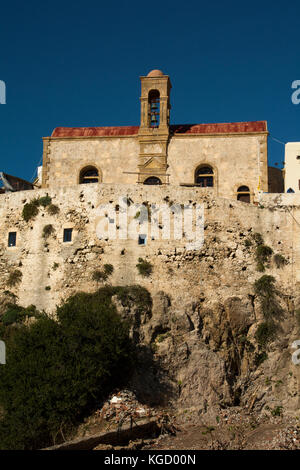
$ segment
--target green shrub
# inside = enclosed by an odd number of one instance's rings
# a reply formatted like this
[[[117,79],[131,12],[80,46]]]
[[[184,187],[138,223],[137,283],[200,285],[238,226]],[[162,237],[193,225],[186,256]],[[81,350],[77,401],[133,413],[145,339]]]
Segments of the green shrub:
[[[248,247],[252,246],[252,244],[251,240],[247,238],[244,243],[247,248],[250,248]]]
[[[109,264],[104,264],[104,271],[108,276],[112,274],[114,270],[114,269],[113,265]]]
[[[18,312],[17,310],[13,308],[9,308],[6,313],[2,316],[2,321],[4,325],[9,325],[17,322],[18,316]]]
[[[12,287],[21,282],[22,274],[23,273],[19,270],[15,270],[10,272],[7,282],[7,285],[10,287]]]
[[[263,262],[264,262],[268,261],[270,256],[273,252],[272,248],[269,247],[265,245],[259,245],[257,248],[257,257]]]
[[[51,290],[51,286],[46,286],[45,289],[46,291],[50,291]]]
[[[277,268],[280,268],[286,264],[287,264],[287,261],[285,257],[280,254],[275,254],[273,257],[273,259]]]
[[[52,268],[54,271],[59,267],[59,263],[55,262],[54,263],[52,267]]]
[[[43,206],[44,208],[48,206],[50,206],[52,200],[50,196],[49,197],[47,193],[47,195],[43,197],[40,197],[37,201],[37,202],[39,206]]]
[[[38,207],[41,206],[46,207],[50,205],[51,203],[51,199],[52,198],[47,195],[46,196],[38,198],[33,199],[30,203],[26,203],[23,208],[22,215],[22,216],[26,222],[27,222],[37,216],[37,215],[39,211]]]
[[[6,326],[10,325],[14,323],[22,323],[25,319],[27,317],[34,317],[38,318],[40,314],[37,310],[35,306],[32,305],[26,308],[20,306],[15,304],[7,304],[7,309],[3,316],[2,317],[2,323]]]
[[[42,238],[47,238],[52,234],[55,232],[53,225],[49,224],[45,226],[44,225],[42,236],[44,237]]]
[[[112,274],[114,270],[113,265],[109,264],[105,264],[103,267],[103,271],[97,270],[94,271],[92,277],[93,280],[97,282],[104,281],[108,279],[109,275],[111,275]]]
[[[261,262],[257,262],[257,264],[256,268],[258,272],[263,272],[265,271],[265,267],[263,263]]]
[[[263,352],[257,353],[255,355],[254,359],[254,363],[257,367],[265,361],[268,357],[267,353],[264,350]]]
[[[261,347],[264,347],[274,338],[276,330],[276,325],[271,321],[267,322],[260,323],[255,334],[255,337]]]
[[[35,200],[28,203],[26,203],[23,208],[22,215],[23,219],[27,222],[35,217],[38,213],[38,209],[37,205],[36,200]]]
[[[150,293],[144,288],[138,285],[131,286],[113,287],[113,295],[117,295],[118,299],[121,301],[124,306],[129,306],[132,301],[136,307],[138,312],[142,312],[149,311],[152,306],[152,301]]]
[[[274,285],[275,281],[275,277],[268,275],[263,275],[262,277],[255,281],[254,286],[254,290],[256,295],[261,296],[259,297],[270,296],[276,294],[276,290]]]
[[[60,211],[59,207],[57,205],[51,204],[50,204],[47,209],[47,212],[51,215],[55,215],[59,213]]]
[[[23,326],[16,330],[12,340],[7,343],[7,359],[5,367],[0,367],[0,405],[3,411],[3,415],[0,421],[0,449],[35,449],[42,448],[63,440],[63,436],[68,438],[75,426],[94,410],[115,387],[122,386],[128,378],[132,369],[133,359],[133,350],[128,333],[128,325],[120,319],[111,301],[111,291],[100,291],[93,294],[80,293],[70,298],[57,309],[57,321],[44,315],[29,326]]]
[[[258,245],[263,245],[263,238],[261,234],[259,233],[254,233],[252,237],[253,237],[254,242]]]
[[[254,282],[254,286],[255,294],[259,296],[263,315],[269,322],[273,318],[277,317],[278,318],[282,315],[282,309],[277,301],[276,297],[278,292],[274,285],[275,280],[274,276],[264,275],[261,278]]]
[[[108,276],[104,271],[95,270],[93,273],[92,278],[94,281],[98,282],[107,280]]]
[[[264,264],[268,262],[270,258],[270,257],[273,252],[272,248],[269,247],[265,245],[258,245],[256,249],[256,253],[257,269],[259,271],[264,271],[265,267]]]
[[[12,298],[12,300],[16,301],[17,300],[17,296],[12,292],[8,290],[5,290],[3,293],[3,294]]]
[[[282,414],[282,406],[277,406],[272,410],[271,411],[272,416],[281,416]]]
[[[138,263],[136,266],[138,270],[140,275],[144,277],[149,277],[151,274],[153,270],[153,265],[149,262],[141,258],[138,259]]]

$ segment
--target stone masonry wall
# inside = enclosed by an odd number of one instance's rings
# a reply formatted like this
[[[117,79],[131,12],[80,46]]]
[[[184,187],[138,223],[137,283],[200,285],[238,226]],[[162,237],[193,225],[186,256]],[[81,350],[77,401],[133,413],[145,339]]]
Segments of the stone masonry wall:
[[[280,253],[288,260],[288,264],[278,270],[272,262],[267,272],[273,275],[286,293],[295,294],[300,279],[299,236],[300,207],[277,206],[273,199],[269,198],[269,207],[257,206],[215,196],[212,189],[196,188],[97,184],[76,186],[57,189],[18,192],[0,195],[0,286],[1,290],[7,290],[7,280],[10,272],[16,268],[22,272],[21,282],[11,289],[18,297],[21,305],[35,304],[39,308],[51,312],[62,299],[79,290],[92,291],[101,285],[91,279],[95,270],[101,270],[105,263],[112,264],[115,270],[108,280],[113,285],[141,284],[153,295],[162,290],[171,298],[173,309],[180,309],[205,295],[216,301],[231,295],[247,295],[251,290],[252,283],[262,274],[256,271],[253,248],[245,247],[245,239],[255,232],[261,233],[266,244],[272,247],[274,253]],[[187,240],[172,240],[152,239],[149,234],[146,246],[138,245],[138,234],[134,240],[98,240],[96,230],[99,219],[98,206],[103,203],[115,208],[124,197],[130,201],[131,219],[137,214],[133,203],[163,204],[170,205],[177,203],[193,204],[204,203],[204,246],[197,250],[186,250]],[[52,203],[58,206],[61,211],[56,215],[49,215],[47,209],[41,208],[35,219],[25,222],[21,216],[24,203],[47,194],[52,198]],[[135,267],[140,257],[153,263],[153,274],[147,278],[142,278]],[[8,232],[17,231],[17,247],[7,247]],[[71,243],[63,243],[63,228],[73,228],[73,239]],[[46,239],[42,237],[43,228],[51,223],[55,231]]]
[[[167,173],[170,177],[170,185],[193,184],[197,167],[202,164],[207,164],[212,166],[214,170],[214,186],[219,196],[236,199],[236,192],[239,186],[248,186],[251,194],[251,201],[255,200],[259,186],[263,191],[268,191],[267,156],[267,135],[254,134],[256,135],[211,135],[199,136],[187,135],[171,137],[168,147],[168,166]],[[138,178],[139,146],[138,138],[133,136],[127,137],[69,138],[46,138],[44,143],[43,186],[52,189],[59,187],[72,186],[78,184],[80,171],[85,167],[91,165],[97,167],[99,171],[100,181],[106,184],[135,184]]]

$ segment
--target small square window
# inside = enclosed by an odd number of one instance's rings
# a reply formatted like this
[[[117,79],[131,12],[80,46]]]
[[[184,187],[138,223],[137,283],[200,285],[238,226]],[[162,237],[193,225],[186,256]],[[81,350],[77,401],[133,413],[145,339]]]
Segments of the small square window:
[[[69,229],[64,229],[63,242],[71,242],[72,240],[72,231],[73,229],[71,228],[67,228]]]
[[[16,246],[16,232],[9,232],[8,239],[8,245],[9,247],[13,247]]]
[[[146,241],[147,237],[145,234],[141,234],[140,236],[139,234],[138,240],[138,244],[141,245],[146,245]]]

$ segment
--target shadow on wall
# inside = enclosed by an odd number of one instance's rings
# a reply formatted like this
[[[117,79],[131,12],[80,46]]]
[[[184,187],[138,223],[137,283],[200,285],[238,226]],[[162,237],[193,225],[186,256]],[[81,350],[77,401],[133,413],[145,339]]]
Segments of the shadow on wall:
[[[278,168],[268,166],[268,192],[271,193],[283,193],[284,191],[284,174],[282,170]]]

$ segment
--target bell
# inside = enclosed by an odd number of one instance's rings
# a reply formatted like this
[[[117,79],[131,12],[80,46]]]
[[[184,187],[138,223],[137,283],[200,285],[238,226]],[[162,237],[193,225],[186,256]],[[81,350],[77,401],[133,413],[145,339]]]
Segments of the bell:
[[[157,115],[153,114],[151,116],[151,121],[152,123],[156,123],[157,121],[156,116]]]
[[[156,111],[158,108],[156,104],[152,104],[151,109],[152,111]]]

